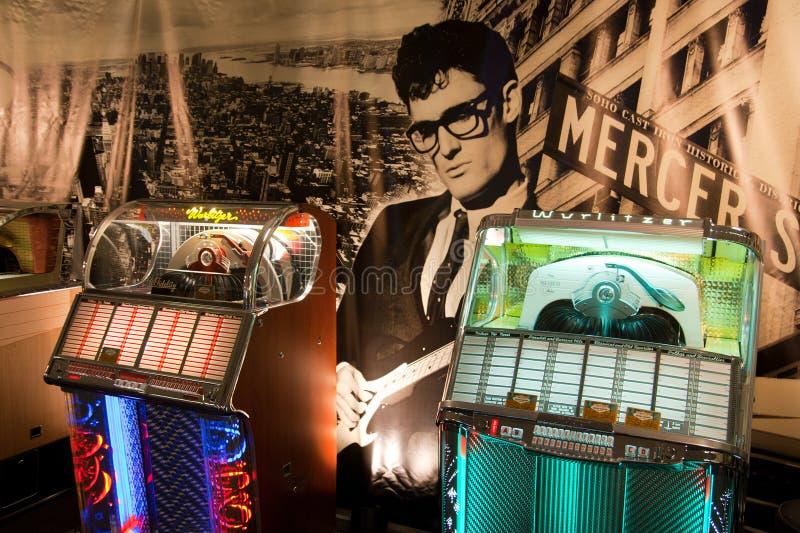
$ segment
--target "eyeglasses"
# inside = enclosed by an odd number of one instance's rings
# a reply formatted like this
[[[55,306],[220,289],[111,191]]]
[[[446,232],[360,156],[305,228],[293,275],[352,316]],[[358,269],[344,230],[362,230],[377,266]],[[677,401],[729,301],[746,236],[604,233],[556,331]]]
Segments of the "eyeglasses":
[[[474,99],[455,106],[445,111],[439,120],[433,121],[423,121],[412,124],[406,133],[415,150],[421,153],[428,153],[438,145],[438,129],[443,126],[449,133],[458,139],[467,139],[479,137],[485,134],[488,125],[487,121],[492,111],[493,96],[485,92]],[[483,107],[478,107],[485,102]]]

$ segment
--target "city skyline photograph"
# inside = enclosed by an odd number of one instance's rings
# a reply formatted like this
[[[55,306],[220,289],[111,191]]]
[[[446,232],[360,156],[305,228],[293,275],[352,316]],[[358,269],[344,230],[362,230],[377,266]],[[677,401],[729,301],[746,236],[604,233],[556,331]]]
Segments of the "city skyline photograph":
[[[0,17],[11,45],[0,59],[14,76],[17,107],[4,117],[10,127],[52,132],[35,140],[14,143],[0,168],[5,197],[67,199],[76,167],[86,196],[102,214],[127,200],[150,197],[312,202],[332,212],[340,222],[340,263],[350,262],[375,208],[391,200],[426,194],[432,184],[424,163],[409,147],[403,134],[408,118],[391,81],[391,69],[401,36],[415,26],[441,18],[442,3],[430,0],[371,2],[354,0],[334,3],[307,0],[298,2],[239,2],[232,5],[214,1],[173,4],[148,1],[68,1],[48,3],[5,2]],[[85,132],[86,143],[77,143],[58,134],[68,130]],[[40,180],[43,168],[55,178],[48,182]],[[52,102],[47,115],[38,110],[46,100]],[[53,151],[63,154],[55,166],[50,157]]]

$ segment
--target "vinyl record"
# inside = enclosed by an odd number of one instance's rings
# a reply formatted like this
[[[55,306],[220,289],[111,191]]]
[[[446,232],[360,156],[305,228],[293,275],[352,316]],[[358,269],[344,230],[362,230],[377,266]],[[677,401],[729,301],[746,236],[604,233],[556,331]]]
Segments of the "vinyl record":
[[[195,272],[179,271],[165,271],[155,282],[151,290],[152,294],[222,301],[234,301],[243,299],[242,273],[220,274],[211,274]]]
[[[645,307],[641,308],[639,313],[623,318],[599,318],[588,316],[575,308],[570,300],[558,300],[548,305],[543,309],[534,325],[534,329],[547,331],[608,337],[678,345],[685,345],[682,331],[676,320],[668,314],[658,309]]]
[[[233,300],[242,299],[241,295],[245,270],[248,266],[254,243],[258,235],[256,231],[246,228],[228,228],[202,231],[185,240],[173,255],[167,267],[168,270],[181,271],[194,271],[228,275],[238,278],[239,296]],[[292,257],[276,237],[269,241],[268,247],[258,266],[255,282],[256,298],[265,298],[271,303],[284,302],[289,296],[293,277]]]

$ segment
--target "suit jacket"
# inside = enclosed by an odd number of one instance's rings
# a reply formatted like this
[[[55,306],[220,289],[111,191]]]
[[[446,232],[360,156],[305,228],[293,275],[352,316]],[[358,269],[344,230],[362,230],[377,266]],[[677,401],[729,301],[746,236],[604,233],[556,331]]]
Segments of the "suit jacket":
[[[340,361],[346,360],[358,368],[368,380],[380,377],[407,360],[397,354],[428,328],[421,301],[420,275],[439,220],[449,212],[451,196],[447,193],[439,196],[390,205],[381,212],[371,227],[357,254],[348,288],[343,296],[338,313],[338,355]]]

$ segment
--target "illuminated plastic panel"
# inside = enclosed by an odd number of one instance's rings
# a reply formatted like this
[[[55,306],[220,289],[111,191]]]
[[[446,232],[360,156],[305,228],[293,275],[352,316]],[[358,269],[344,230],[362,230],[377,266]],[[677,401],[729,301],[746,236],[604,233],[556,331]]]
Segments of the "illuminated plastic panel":
[[[211,404],[224,409],[230,393],[229,381],[234,381],[240,365],[245,341],[252,326],[252,317],[230,311],[226,313],[115,301],[107,299],[101,300],[81,294],[45,377],[52,382],[98,388],[111,392],[149,396],[167,397],[176,401]]]
[[[256,480],[250,438],[239,417],[189,412],[171,406],[111,395],[81,392],[68,394],[70,436],[83,530],[89,533],[109,532],[206,531],[216,533],[230,533],[255,529],[256,501]]]
[[[114,318],[105,334],[103,347],[114,347],[120,351],[117,364],[129,366],[135,365],[145,339],[149,325],[153,315],[153,309],[141,306],[123,304],[115,306]]]
[[[239,329],[241,320],[234,317],[228,317],[204,315],[199,317],[194,335],[184,362],[182,373],[203,378],[222,379],[226,371]]]
[[[64,355],[72,357],[94,359],[98,354],[114,310],[114,304],[97,301],[81,301],[76,311],[74,319],[65,339],[61,350]]]
[[[487,217],[482,223],[444,397],[440,407],[443,530],[462,533],[489,530],[518,531],[609,532],[662,531],[736,531],[742,515],[753,394],[755,345],[762,270],[759,239],[743,229],[719,227],[708,221],[537,211]]]
[[[733,358],[699,352],[662,351],[655,347],[608,346],[585,339],[568,337],[558,338],[528,334],[500,336],[466,332],[462,344],[450,399],[469,403],[504,406],[510,390],[537,395],[539,411],[578,417],[586,401],[598,402],[656,410],[661,413],[661,431],[727,441],[731,422],[737,409],[738,384],[733,383],[734,369],[740,363]],[[615,422],[624,423],[626,414],[621,408]]]
[[[190,311],[183,312],[169,309],[162,309],[157,312],[150,331],[150,335],[144,348],[139,365],[140,368],[176,374],[180,373],[188,347],[192,337],[194,323],[198,317],[198,313]]]

